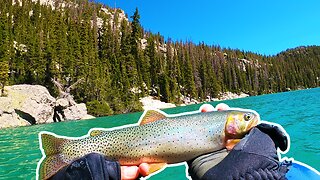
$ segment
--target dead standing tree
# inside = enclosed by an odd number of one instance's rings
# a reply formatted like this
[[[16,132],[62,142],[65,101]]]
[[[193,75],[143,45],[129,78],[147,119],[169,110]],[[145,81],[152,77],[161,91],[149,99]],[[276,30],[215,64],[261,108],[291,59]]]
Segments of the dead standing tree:
[[[76,87],[77,85],[83,81],[83,78],[80,79],[71,85],[69,86],[63,86],[59,81],[52,78],[52,81],[58,89],[59,94],[58,99],[63,99],[67,101],[68,102],[67,106],[72,106],[76,104],[75,99],[74,101],[72,94],[71,96],[70,91]],[[56,122],[61,122],[61,115],[64,120],[66,119],[66,117],[64,113],[64,109],[67,107],[62,104],[58,103],[54,108],[54,112],[53,121]]]
[[[63,102],[67,101],[67,105],[66,103],[60,103],[64,101],[61,101],[59,104],[58,102],[54,108],[53,121],[56,122],[60,122],[62,117],[65,121],[66,119],[66,117],[64,113],[64,109],[69,106],[73,106],[77,104],[70,93],[70,91],[83,81],[83,78],[79,79],[78,81],[74,83],[70,86],[63,86],[59,81],[52,78],[51,77],[51,81],[57,86],[59,93],[58,99],[62,99],[66,101]]]
[[[52,78],[51,81],[52,79],[52,81],[58,89],[59,95],[58,97],[61,98],[65,99],[69,102],[69,106],[70,104],[71,106],[76,104],[75,100],[74,102],[73,96],[70,93],[71,90],[75,88],[78,84],[82,83],[84,79],[82,78],[77,81],[76,82],[69,86],[63,86],[59,81]]]

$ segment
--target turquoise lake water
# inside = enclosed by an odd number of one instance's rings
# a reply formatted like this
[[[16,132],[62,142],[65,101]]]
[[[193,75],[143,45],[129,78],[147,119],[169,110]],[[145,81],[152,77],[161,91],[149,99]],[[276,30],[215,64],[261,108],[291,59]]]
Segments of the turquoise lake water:
[[[251,97],[226,101],[222,101],[233,107],[237,107],[253,109],[259,113],[262,119],[281,124],[286,130],[290,136],[291,140],[291,147],[289,152],[285,156],[292,157],[313,167],[319,171],[320,165],[320,88],[313,88],[315,89],[304,90]],[[37,163],[41,157],[38,140],[38,133],[43,130],[53,132],[60,135],[71,136],[75,137],[85,135],[90,128],[97,127],[106,128],[128,124],[135,123],[139,118],[142,113],[133,113],[108,117],[98,118],[90,120],[74,121],[15,128],[5,129],[0,130],[0,179],[35,179]],[[153,180],[160,179],[186,179],[184,166],[165,168],[167,169],[149,179]],[[170,114],[188,111],[197,110],[201,105],[191,105],[193,106],[180,107],[164,110]],[[214,106],[219,102],[214,102]]]

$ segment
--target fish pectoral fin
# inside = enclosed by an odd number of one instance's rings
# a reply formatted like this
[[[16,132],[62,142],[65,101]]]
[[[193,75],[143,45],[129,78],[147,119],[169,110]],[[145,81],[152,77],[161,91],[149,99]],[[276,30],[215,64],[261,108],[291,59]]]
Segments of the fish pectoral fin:
[[[140,125],[142,125],[152,122],[159,120],[167,118],[166,117],[166,115],[158,111],[154,110],[148,110],[143,117],[140,123]]]
[[[144,177],[149,175],[164,168],[167,164],[165,163],[141,163],[139,166],[139,172],[143,177],[144,175]]]
[[[234,148],[235,145],[240,142],[241,139],[228,139],[226,143],[226,147],[229,151]]]

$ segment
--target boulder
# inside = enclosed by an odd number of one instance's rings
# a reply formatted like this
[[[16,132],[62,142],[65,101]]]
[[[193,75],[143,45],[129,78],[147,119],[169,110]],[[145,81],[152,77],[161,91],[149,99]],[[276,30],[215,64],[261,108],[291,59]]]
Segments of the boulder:
[[[3,128],[21,126],[26,126],[32,124],[22,118],[17,114],[15,110],[12,106],[12,99],[8,97],[0,97],[0,129]]]
[[[95,118],[92,116],[88,116],[87,111],[86,105],[83,103],[79,103],[81,104],[76,104],[72,106],[68,107],[65,109],[64,110],[64,114],[66,119],[69,120],[75,120],[86,119]]]
[[[6,100],[0,102],[0,109],[9,113],[10,114],[17,114],[21,118],[27,120],[31,124],[39,124],[44,123],[53,122],[52,118],[53,116],[53,109],[56,103],[55,98],[51,96],[46,88],[42,86],[38,85],[16,85],[12,86],[5,86],[5,93],[6,97],[1,97]]]
[[[0,128],[22,126],[37,124],[56,122],[59,115],[59,121],[64,120],[77,120],[82,119],[95,118],[87,114],[86,106],[84,103],[76,104],[73,99],[70,100],[71,95],[66,98],[60,98],[56,100],[54,97],[52,97],[46,88],[42,86],[38,85],[16,85],[12,86],[5,86],[3,97],[0,97]],[[54,120],[54,115],[56,115],[56,119]]]
[[[56,106],[60,106],[64,108],[67,108],[69,105],[69,103],[67,99],[63,98],[59,98],[58,100],[57,98],[56,105]]]
[[[25,120],[20,117],[15,113],[8,113],[4,112],[1,116],[0,114],[0,129],[3,128],[14,127],[21,126],[25,126],[32,125],[27,121]]]
[[[9,113],[13,113],[15,112],[13,107],[12,106],[12,99],[8,97],[0,97],[0,111],[2,112],[1,114],[7,113],[11,114]]]

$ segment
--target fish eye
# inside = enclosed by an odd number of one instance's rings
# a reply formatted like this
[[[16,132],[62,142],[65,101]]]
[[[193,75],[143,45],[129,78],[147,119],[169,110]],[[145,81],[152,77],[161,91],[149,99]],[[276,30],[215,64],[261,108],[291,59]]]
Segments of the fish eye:
[[[249,121],[249,120],[253,119],[254,115],[253,113],[247,113],[245,114],[244,115],[244,119],[245,121]]]

